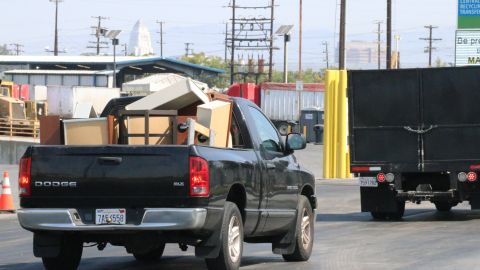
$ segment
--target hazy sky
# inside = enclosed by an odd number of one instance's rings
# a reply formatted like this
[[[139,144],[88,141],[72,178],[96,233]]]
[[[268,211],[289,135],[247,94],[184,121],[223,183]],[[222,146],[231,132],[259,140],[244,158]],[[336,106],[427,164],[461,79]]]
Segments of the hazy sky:
[[[76,55],[93,50],[86,48],[89,40],[93,40],[91,26],[97,23],[90,17],[100,15],[109,17],[104,26],[112,29],[122,29],[121,43],[128,42],[130,30],[138,19],[142,19],[151,31],[154,48],[158,52],[157,20],[165,21],[165,39],[164,56],[177,56],[184,53],[184,42],[192,42],[195,51],[223,56],[225,23],[231,17],[231,11],[227,6],[230,0],[210,0],[206,1],[190,0],[66,0],[60,4],[59,19],[60,47],[68,50],[68,54]],[[424,25],[430,24],[438,26],[433,36],[444,39],[436,44],[437,49],[433,58],[440,57],[447,62],[454,62],[454,39],[456,24],[457,0],[393,0],[393,26],[396,34],[401,35],[400,47],[404,66],[425,66],[428,56],[422,51],[427,43],[418,39],[428,35]],[[25,55],[45,55],[45,46],[53,47],[54,5],[47,0],[0,0],[4,8],[2,14],[0,44],[19,43],[24,45]],[[303,0],[304,10],[304,64],[309,67],[318,68],[325,66],[322,43],[327,40],[330,45],[330,58],[333,58],[335,25],[338,29],[336,12],[338,0]],[[386,0],[347,0],[347,40],[376,41],[374,20],[385,20]],[[276,0],[275,29],[282,24],[294,24],[293,40],[290,47],[290,68],[294,69],[298,60],[298,0]],[[279,69],[282,65],[282,52],[278,50],[275,54],[276,65]],[[236,0],[247,3],[267,3],[267,0]],[[277,39],[275,46],[282,47],[282,39]]]

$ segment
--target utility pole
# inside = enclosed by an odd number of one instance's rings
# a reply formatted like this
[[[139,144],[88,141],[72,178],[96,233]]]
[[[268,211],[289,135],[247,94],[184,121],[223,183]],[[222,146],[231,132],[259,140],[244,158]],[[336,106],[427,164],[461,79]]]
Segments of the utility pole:
[[[341,0],[340,15],[340,27],[339,48],[339,68],[340,70],[345,69],[345,60],[346,35],[346,0]]]
[[[193,54],[193,49],[190,48],[191,45],[194,45],[194,43],[187,42],[186,44],[185,42],[185,57],[189,57],[190,54]]]
[[[387,22],[386,51],[386,68],[389,69],[391,68],[391,58],[392,38],[392,0],[387,0]]]
[[[271,7],[270,20],[270,25],[269,48],[270,46],[269,53],[269,64],[268,81],[270,82],[272,81],[273,67],[273,42],[274,38],[273,37],[274,17],[275,4],[275,0],[271,0],[271,4],[270,9]]]
[[[108,17],[98,16],[92,16],[93,19],[98,19],[97,26],[93,26],[90,28],[94,29],[95,33],[92,35],[96,37],[96,41],[90,42],[88,42],[96,45],[94,46],[87,46],[87,48],[92,48],[96,49],[96,55],[100,55],[100,50],[104,48],[109,48],[105,46],[101,46],[102,44],[105,45],[109,43],[101,41],[101,37],[103,37],[107,30],[106,28],[102,27],[102,20],[110,19]]]
[[[381,29],[381,24],[384,22],[380,21],[376,21],[375,24],[377,24],[377,31],[375,32],[377,35],[377,53],[378,69],[381,69],[381,33],[383,33]]]
[[[163,37],[163,24],[166,22],[160,21],[156,20],[158,21],[155,22],[159,24],[159,27],[160,31],[156,33],[159,33],[160,35],[160,42],[159,40],[160,48],[160,57],[163,58],[163,44],[164,46]]]
[[[302,80],[302,25],[303,17],[302,19],[303,13],[303,7],[302,0],[300,0],[299,5],[299,58],[298,75],[298,79]]]
[[[325,55],[326,67],[328,70],[329,66],[329,56],[328,47],[328,43],[329,42],[325,41],[321,44],[324,46],[324,50],[323,52]]]
[[[58,56],[58,19],[58,3],[63,2],[63,0],[51,0],[49,1],[55,3],[55,21],[54,44],[54,48],[53,53],[54,51],[54,56]]]
[[[441,41],[443,39],[437,38],[433,38],[433,29],[439,28],[436,26],[429,25],[427,26],[423,26],[428,29],[429,29],[429,37],[427,38],[420,38],[420,40],[424,40],[428,42],[428,47],[425,48],[425,53],[428,53],[429,55],[429,67],[432,67],[432,51],[436,49],[437,48],[433,47],[433,42],[437,41]]]
[[[8,44],[13,47],[12,51],[14,51],[17,56],[21,54],[23,52],[24,52],[22,49],[24,46],[18,43],[11,43],[13,44]]]
[[[228,58],[227,60],[228,56],[228,46],[229,48],[228,43],[228,23],[229,22],[225,23],[225,43],[224,60],[226,64],[228,60]]]
[[[128,54],[128,50],[126,49],[128,49],[127,45],[128,47],[127,43],[123,43],[122,45],[124,48],[122,51],[124,52],[124,56],[127,56]]]
[[[395,41],[395,48],[396,54],[394,66],[395,69],[399,69],[400,67],[400,47],[399,42],[401,38],[400,35],[396,34],[394,37]]]

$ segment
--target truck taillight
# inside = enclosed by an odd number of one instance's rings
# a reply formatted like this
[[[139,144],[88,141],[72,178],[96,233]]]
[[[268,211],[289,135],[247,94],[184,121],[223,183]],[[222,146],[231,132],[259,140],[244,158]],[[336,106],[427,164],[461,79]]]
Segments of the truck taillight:
[[[209,185],[210,187],[209,178],[209,173],[208,162],[202,158],[198,157],[190,157],[189,161],[190,167],[190,196],[199,197],[205,197],[209,196]]]
[[[474,172],[469,172],[467,175],[467,180],[470,182],[475,182],[477,179],[477,174]]]
[[[386,175],[384,173],[381,173],[377,174],[377,181],[381,183],[385,182],[386,178]]]
[[[31,180],[31,157],[25,157],[20,160],[19,173],[19,179],[18,177],[19,185],[19,196],[23,197],[26,196],[30,196],[31,192],[30,186]]]

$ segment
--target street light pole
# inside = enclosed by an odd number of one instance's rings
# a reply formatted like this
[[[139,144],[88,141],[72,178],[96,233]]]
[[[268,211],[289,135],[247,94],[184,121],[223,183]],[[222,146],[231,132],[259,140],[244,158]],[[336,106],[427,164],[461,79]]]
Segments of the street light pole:
[[[64,1],[62,0],[50,0],[50,2],[54,2],[55,4],[55,30],[54,37],[54,51],[53,49],[54,56],[58,56],[59,51],[58,48],[58,3]]]
[[[115,39],[112,39],[113,51],[113,69],[113,88],[115,88],[117,87],[116,68],[116,47],[119,43],[119,40],[117,38],[113,38]]]
[[[284,34],[284,69],[283,67],[284,75],[284,83],[288,83],[288,43],[290,40],[290,34],[286,33],[288,34]]]

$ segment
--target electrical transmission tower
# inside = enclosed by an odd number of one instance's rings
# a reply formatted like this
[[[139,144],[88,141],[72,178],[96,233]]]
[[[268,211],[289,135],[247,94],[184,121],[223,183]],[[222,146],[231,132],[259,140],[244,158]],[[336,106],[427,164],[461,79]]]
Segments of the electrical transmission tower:
[[[106,20],[110,18],[107,17],[99,16],[92,16],[92,18],[97,20],[98,21],[96,26],[91,26],[91,27],[94,31],[93,36],[95,36],[96,40],[97,41],[90,41],[89,43],[94,45],[87,46],[87,48],[91,48],[96,49],[96,55],[100,55],[101,48],[102,49],[106,49],[109,47],[106,45],[110,44],[106,41],[102,41],[102,39],[106,33],[108,29],[104,27],[102,27],[102,20]]]
[[[58,3],[63,2],[63,0],[51,0],[49,1],[55,3],[55,20],[54,45],[54,51],[53,49],[54,56],[58,56],[59,51],[58,46]]]
[[[433,42],[437,41],[441,41],[443,39],[437,38],[433,38],[433,29],[439,28],[438,27],[430,25],[427,26],[424,27],[428,29],[429,29],[429,37],[427,38],[420,38],[420,40],[424,40],[428,42],[428,46],[426,47],[425,48],[425,53],[428,53],[429,55],[429,67],[432,67],[432,51],[437,49],[434,47],[433,46]]]
[[[160,47],[160,57],[164,58],[163,57],[163,45],[165,44],[163,40],[164,31],[163,30],[163,26],[165,22],[156,20],[156,23],[159,24],[159,31],[156,32],[160,35],[160,39],[158,43],[159,43]]]
[[[193,43],[188,42],[186,43],[185,44],[185,57],[190,57],[188,56],[193,54],[193,49],[189,47],[195,44]]]
[[[242,0],[231,0],[229,6],[232,10],[232,16],[230,20],[231,31],[230,35],[226,34],[227,45],[227,49],[230,49],[230,67],[231,83],[234,83],[236,75],[242,75],[244,80],[249,76],[254,76],[257,83],[260,76],[265,75],[265,71],[264,66],[268,65],[268,81],[272,81],[273,61],[273,44],[274,40],[273,35],[273,29],[275,5],[275,0],[269,0],[267,5],[263,5],[259,4],[253,5],[251,0],[249,4],[242,5]],[[263,56],[264,53],[268,54],[268,63],[265,63]],[[248,62],[245,62],[243,53],[247,53]],[[257,63],[255,68],[255,58],[257,58]]]
[[[24,46],[18,43],[11,43],[13,44],[8,44],[13,47],[12,50],[15,54],[16,55],[18,56],[19,55],[23,52],[25,52],[22,49]]]
[[[374,33],[378,34],[377,35],[377,55],[378,69],[381,69],[381,46],[382,42],[381,39],[381,35],[383,32],[381,29],[381,24],[384,22],[382,21],[376,21],[373,23],[377,24],[377,29]]]
[[[329,66],[329,55],[328,46],[328,42],[324,41],[323,43],[322,41],[322,44],[324,47],[323,53],[325,54],[325,58],[324,60],[326,63],[326,67],[328,70]]]

